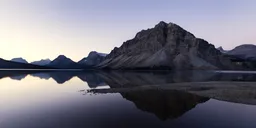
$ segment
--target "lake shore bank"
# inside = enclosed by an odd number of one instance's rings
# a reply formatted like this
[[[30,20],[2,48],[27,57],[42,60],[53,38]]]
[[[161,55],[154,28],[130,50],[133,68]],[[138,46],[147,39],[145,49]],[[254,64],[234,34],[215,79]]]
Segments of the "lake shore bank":
[[[214,82],[198,82],[178,83],[165,84],[157,85],[145,85],[136,87],[126,88],[120,88],[100,89],[92,89],[87,91],[90,93],[121,93],[139,91],[156,90],[154,91],[161,90],[176,90],[185,92],[209,98],[211,98],[223,101],[238,103],[253,105],[256,105],[256,82],[218,82],[212,81]]]

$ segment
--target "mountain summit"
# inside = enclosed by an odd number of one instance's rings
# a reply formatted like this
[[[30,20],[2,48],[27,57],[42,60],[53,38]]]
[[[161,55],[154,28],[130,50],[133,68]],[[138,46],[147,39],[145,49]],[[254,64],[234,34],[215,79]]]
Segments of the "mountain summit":
[[[97,65],[102,62],[107,55],[108,54],[101,53],[95,52],[97,51],[93,51],[89,53],[88,57],[86,57],[79,61],[78,64],[85,66],[93,66]]]
[[[162,21],[158,24],[154,26],[156,27],[149,29],[140,31],[133,39],[124,42],[122,46],[118,48],[114,48],[109,55],[107,55],[104,61],[97,66],[101,68],[120,69],[226,69],[232,67],[230,61],[224,57],[220,51],[216,49],[213,45],[202,39],[196,37],[191,33],[185,30],[179,26],[173,23],[168,24]]]
[[[59,56],[47,65],[47,66],[55,68],[68,69],[77,69],[82,67],[78,66],[80,65],[63,55],[59,55]]]

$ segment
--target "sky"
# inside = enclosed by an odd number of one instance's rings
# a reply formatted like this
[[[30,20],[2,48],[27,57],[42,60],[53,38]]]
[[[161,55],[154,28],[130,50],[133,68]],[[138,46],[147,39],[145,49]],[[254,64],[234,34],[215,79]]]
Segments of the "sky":
[[[256,0],[0,0],[0,57],[8,60],[17,57],[24,57],[28,62],[48,58],[53,59],[60,55],[65,55],[75,61],[77,61],[87,56],[90,51],[96,51],[104,53],[109,53],[115,47],[119,47],[125,41],[133,38],[140,30],[154,27],[159,21],[171,22],[175,23],[192,33],[197,37],[205,39],[216,47],[222,46],[226,50],[232,49],[236,46],[243,44],[256,44],[256,38],[255,34],[256,26]]]

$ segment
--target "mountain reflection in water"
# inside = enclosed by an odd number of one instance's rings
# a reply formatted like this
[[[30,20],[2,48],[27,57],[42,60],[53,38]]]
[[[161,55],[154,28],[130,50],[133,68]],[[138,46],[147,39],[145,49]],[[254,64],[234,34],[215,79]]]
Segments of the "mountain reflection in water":
[[[131,87],[145,85],[167,84],[168,83],[192,82],[218,81],[256,81],[256,74],[240,73],[225,73],[210,71],[125,71],[127,72],[121,71],[0,71],[0,79],[7,77],[9,77],[14,80],[20,80],[24,79],[28,75],[42,79],[46,79],[47,80],[51,78],[59,84],[63,84],[68,81],[72,79],[73,77],[77,77],[81,80],[88,83],[91,88],[95,88],[95,87],[108,85],[112,88],[127,87]]]
[[[87,83],[90,88],[95,88],[103,86],[109,86],[109,88],[128,88],[140,86],[145,85],[158,85],[170,83],[191,82],[218,81],[256,81],[256,74],[252,74],[236,73],[238,74],[230,73],[226,74],[213,72],[214,71],[183,71],[179,72],[159,71],[129,71],[125,72],[119,71],[110,71],[106,72],[102,71],[85,71],[87,72],[79,71],[15,71],[0,71],[0,78],[9,77],[15,80],[20,80],[24,79],[28,75],[42,79],[47,80],[51,78],[59,84],[63,84],[68,81],[75,77]],[[193,108],[200,103],[206,102],[210,98],[206,98],[180,91],[160,90],[155,90],[151,90],[137,91],[124,92],[120,92],[123,98],[134,103],[138,109],[155,114],[159,119],[164,120],[169,119],[176,118]]]
[[[121,93],[122,96],[126,99],[134,103],[138,109],[155,114],[159,119],[164,120],[177,118],[179,117],[188,111],[194,108],[197,104],[205,102],[209,100],[209,98],[206,98],[187,93],[178,91],[148,90],[146,91],[139,91],[133,92]]]
[[[0,127],[26,128],[29,127],[49,127],[53,128],[58,127],[115,127],[186,127],[231,127],[236,126],[243,127],[247,126],[252,127],[256,126],[253,119],[256,115],[256,107],[252,105],[238,104],[224,101],[236,101],[227,97],[217,100],[209,98],[205,96],[198,95],[182,89],[190,87],[186,85],[195,85],[199,82],[203,82],[218,81],[223,83],[225,81],[251,81],[252,85],[256,79],[256,74],[238,73],[226,73],[210,71],[120,71],[0,71],[1,91],[1,100],[0,105],[2,109],[0,109],[1,116],[0,121]],[[198,90],[192,88],[192,91],[196,91],[202,93],[207,92],[213,82],[211,84],[205,85],[200,85]],[[175,87],[180,87],[182,84],[181,90],[163,89],[164,86]],[[241,86],[242,89],[251,89],[247,86]],[[255,95],[248,93],[250,98]],[[22,86],[8,86],[13,84]],[[224,83],[218,86],[226,86]],[[61,86],[63,85],[73,85],[71,86]],[[7,77],[11,79],[2,79]],[[239,96],[240,99],[244,97]]]

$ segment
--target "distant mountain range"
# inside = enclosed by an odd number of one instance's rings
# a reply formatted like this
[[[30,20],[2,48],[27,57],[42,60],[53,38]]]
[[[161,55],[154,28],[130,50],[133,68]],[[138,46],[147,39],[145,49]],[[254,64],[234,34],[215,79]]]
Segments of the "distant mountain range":
[[[154,27],[146,30],[139,31],[134,38],[125,42],[118,48],[116,47],[108,54],[99,53],[95,51],[90,52],[88,56],[83,58],[79,62],[75,62],[69,58],[63,55],[60,55],[52,61],[48,59],[33,62],[29,64],[24,58],[15,58],[10,61],[2,60],[0,62],[0,68],[47,68],[70,69],[89,69],[93,68],[102,69],[169,69],[173,70],[196,69],[206,69],[217,70],[215,69],[224,70],[252,70],[256,69],[256,46],[247,44],[239,46],[229,51],[225,50],[221,47],[217,48],[213,45],[202,39],[196,37],[191,33],[174,23],[166,23],[162,21]]]
[[[45,69],[49,67],[46,67],[35,65],[30,64],[26,63],[19,62],[9,61],[2,59],[0,59],[0,68],[3,69]]]
[[[11,63],[11,65],[2,66],[2,68],[8,68],[6,67],[13,68],[20,67],[20,68],[24,67],[25,68],[32,67],[30,68],[34,69],[34,67],[40,66],[40,68],[48,68],[67,69],[85,69],[92,68],[96,65],[103,61],[107,54],[101,53],[95,52],[97,51],[93,51],[89,53],[88,57],[83,58],[83,59],[78,62],[75,62],[69,58],[63,55],[59,55],[57,58],[52,61],[49,59],[44,59],[37,61],[36,61],[29,63],[24,59],[20,57],[21,58],[15,58],[9,61],[1,59],[4,61],[9,63],[14,62],[12,63],[16,65],[14,67]],[[2,65],[6,65],[2,62],[3,63]],[[23,64],[27,64],[26,66]],[[1,66],[1,63],[0,65]]]
[[[27,64],[28,63],[25,59],[21,58],[14,58],[9,61],[11,61],[20,63],[24,63]]]
[[[31,62],[31,64],[43,66],[47,65],[51,63],[51,60],[49,59],[42,59],[42,60]]]
[[[68,69],[83,69],[92,68],[96,65],[97,65],[103,61],[107,54],[101,53],[95,52],[97,51],[93,51],[89,53],[88,57],[83,58],[83,59],[78,62],[75,62],[69,58],[65,57],[67,56],[61,55],[59,56],[48,64],[44,66],[46,66],[55,68]]]

